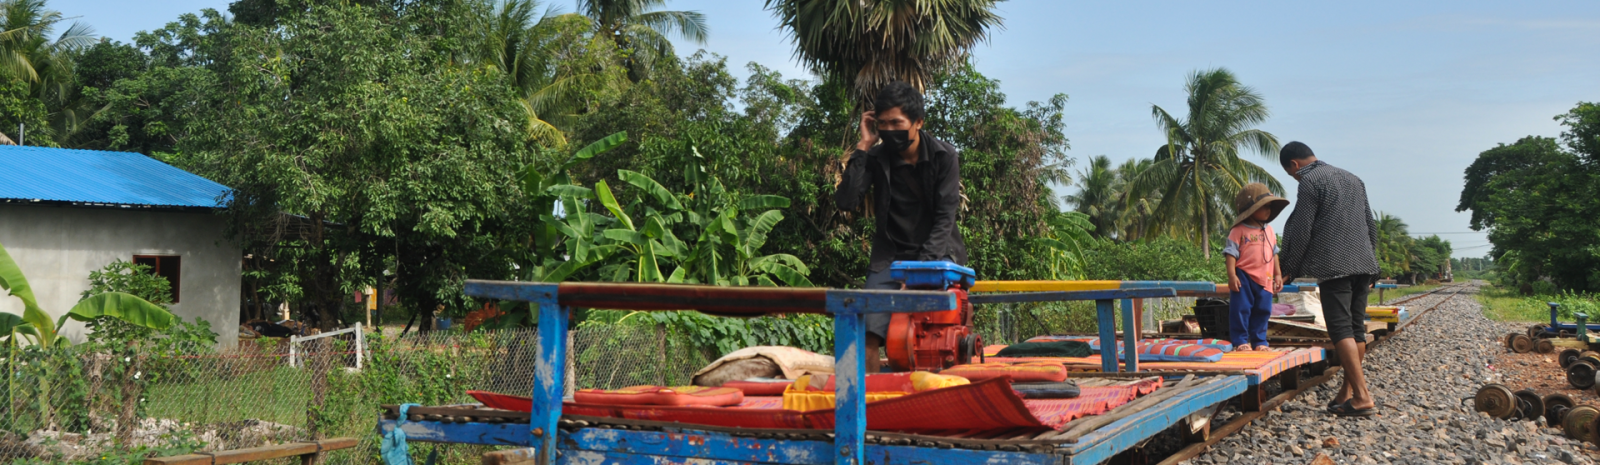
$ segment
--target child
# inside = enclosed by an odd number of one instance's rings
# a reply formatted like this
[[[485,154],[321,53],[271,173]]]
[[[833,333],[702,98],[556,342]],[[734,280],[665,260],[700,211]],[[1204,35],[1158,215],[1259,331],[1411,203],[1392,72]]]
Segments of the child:
[[[1273,295],[1282,290],[1281,270],[1277,260],[1276,237],[1273,228],[1268,224],[1289,204],[1289,200],[1273,195],[1262,183],[1252,183],[1246,186],[1236,195],[1235,208],[1238,213],[1228,234],[1224,251],[1230,287],[1230,339],[1237,351],[1267,350],[1268,344],[1266,331],[1273,304]]]

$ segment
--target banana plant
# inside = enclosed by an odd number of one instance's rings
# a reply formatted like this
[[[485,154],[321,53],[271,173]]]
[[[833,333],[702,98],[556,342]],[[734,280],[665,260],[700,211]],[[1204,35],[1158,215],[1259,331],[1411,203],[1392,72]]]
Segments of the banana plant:
[[[1082,279],[1085,273],[1086,260],[1082,249],[1096,240],[1089,233],[1095,227],[1089,220],[1089,216],[1079,212],[1060,212],[1046,219],[1049,229],[1046,236],[1037,239],[1044,249],[1052,280],[1067,280]]]
[[[68,340],[57,333],[68,318],[80,321],[89,321],[102,317],[111,317],[142,327],[163,330],[170,326],[174,317],[171,313],[159,306],[133,295],[119,292],[107,292],[82,299],[55,322],[38,306],[36,298],[20,268],[1,244],[0,246],[0,289],[4,289],[23,302],[24,312],[19,321],[14,315],[4,314],[11,318],[0,318],[0,331],[7,338],[0,343],[13,349],[21,345],[20,337],[27,336],[34,345],[45,350],[68,345]],[[52,390],[49,381],[54,375],[45,363],[45,375],[39,378],[38,401],[46,422],[53,422],[53,415],[49,402],[52,397]],[[14,352],[7,360],[15,360]],[[12,400],[6,399],[8,406]]]
[[[665,210],[657,210],[644,204],[643,199],[636,201],[634,205],[640,205],[642,222],[637,223],[618,202],[608,184],[603,180],[596,183],[594,191],[598,200],[614,217],[616,227],[603,230],[602,235],[618,247],[620,252],[632,255],[624,265],[614,265],[602,270],[602,275],[609,274],[612,281],[628,281],[630,275],[640,282],[665,282],[667,277],[660,272],[662,260],[681,257],[687,250],[687,246],[675,236],[670,226],[682,219],[682,205],[672,193],[648,176],[628,170],[619,170],[619,177],[624,181],[640,189],[648,197]]]

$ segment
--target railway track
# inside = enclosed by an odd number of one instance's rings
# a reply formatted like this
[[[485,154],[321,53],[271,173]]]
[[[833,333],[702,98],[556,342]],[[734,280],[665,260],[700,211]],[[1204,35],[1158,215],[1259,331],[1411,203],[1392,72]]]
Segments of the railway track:
[[[1264,402],[1258,411],[1242,413],[1225,424],[1212,429],[1211,434],[1203,441],[1190,444],[1167,458],[1160,461],[1158,465],[1174,465],[1201,455],[1214,445],[1226,438],[1241,431],[1253,421],[1265,416],[1269,412],[1300,395],[1335,378],[1341,368],[1334,364],[1317,376],[1301,382],[1298,387],[1283,392]],[[1444,286],[1385,305],[1401,305],[1438,295],[1443,292],[1450,291],[1443,299],[1414,314],[1409,318],[1397,325],[1395,329],[1370,342],[1369,346],[1380,345],[1413,324],[1421,320],[1435,309],[1441,306],[1471,286],[1469,282]]]

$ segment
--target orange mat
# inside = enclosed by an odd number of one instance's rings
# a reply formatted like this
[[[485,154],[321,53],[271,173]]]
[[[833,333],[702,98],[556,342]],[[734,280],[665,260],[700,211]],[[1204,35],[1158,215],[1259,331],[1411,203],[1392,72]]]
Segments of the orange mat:
[[[1221,360],[1217,362],[1142,362],[1138,364],[1141,371],[1243,371],[1252,376],[1252,383],[1274,376],[1290,368],[1323,360],[1323,350],[1319,348],[1302,348],[1286,352],[1266,351],[1234,352],[1224,353]],[[1023,362],[1052,362],[1065,364],[1070,371],[1091,372],[1100,372],[1102,359],[1099,354],[1087,357],[986,357],[986,362],[1018,363]],[[986,354],[1004,347],[999,345],[985,347]]]

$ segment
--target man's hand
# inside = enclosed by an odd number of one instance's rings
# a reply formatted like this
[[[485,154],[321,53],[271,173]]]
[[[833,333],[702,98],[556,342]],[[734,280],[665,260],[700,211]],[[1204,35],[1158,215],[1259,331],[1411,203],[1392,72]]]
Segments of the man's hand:
[[[875,111],[868,111],[862,113],[860,128],[861,135],[860,140],[856,146],[857,150],[866,151],[878,142],[879,138],[876,129]]]
[[[1231,272],[1234,270],[1230,270],[1229,278],[1229,282],[1230,290],[1234,292],[1243,292],[1242,284],[1236,272]]]

